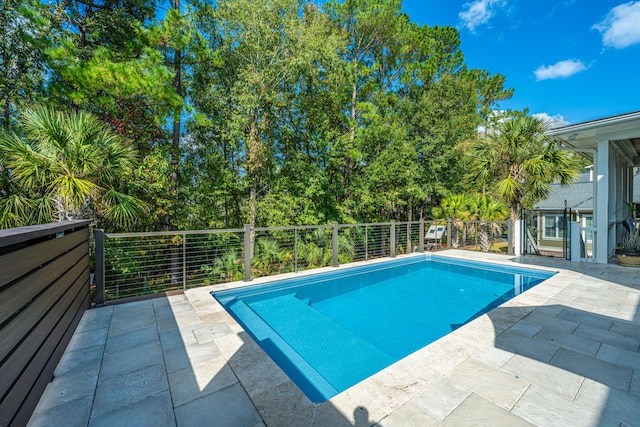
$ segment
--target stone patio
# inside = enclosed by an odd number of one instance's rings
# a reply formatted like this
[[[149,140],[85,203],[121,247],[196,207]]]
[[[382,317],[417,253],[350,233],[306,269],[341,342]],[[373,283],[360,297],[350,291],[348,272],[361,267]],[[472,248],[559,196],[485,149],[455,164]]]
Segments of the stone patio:
[[[323,403],[314,405],[208,293],[212,291],[247,284],[237,283],[193,289],[179,295],[87,310],[28,425],[33,426],[302,426],[479,426],[640,426],[640,270],[611,265],[587,264],[537,257],[518,258],[461,251],[443,251],[439,255],[509,264],[529,264],[533,267],[560,271],[556,276]]]

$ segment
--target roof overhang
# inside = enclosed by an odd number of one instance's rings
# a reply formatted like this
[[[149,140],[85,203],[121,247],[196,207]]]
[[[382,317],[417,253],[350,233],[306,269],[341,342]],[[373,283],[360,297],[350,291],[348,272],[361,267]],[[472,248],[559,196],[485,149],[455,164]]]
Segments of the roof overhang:
[[[576,124],[559,127],[547,131],[547,135],[555,137],[565,148],[578,149],[596,150],[598,146],[598,141],[608,141],[616,144],[619,149],[624,152],[634,165],[640,165],[640,111],[628,113]]]

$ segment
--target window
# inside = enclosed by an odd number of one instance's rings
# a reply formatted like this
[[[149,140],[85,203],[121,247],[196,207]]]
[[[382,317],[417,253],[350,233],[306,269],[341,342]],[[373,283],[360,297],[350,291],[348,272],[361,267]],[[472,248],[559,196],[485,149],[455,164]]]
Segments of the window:
[[[556,216],[548,216],[543,216],[544,222],[544,237],[548,239],[560,239],[564,237],[565,230],[564,219],[562,215]]]
[[[593,215],[585,215],[582,217],[583,223],[583,227],[593,227]],[[583,238],[584,238],[587,243],[592,243],[593,239],[593,230],[587,230],[589,231],[585,231],[585,234]]]

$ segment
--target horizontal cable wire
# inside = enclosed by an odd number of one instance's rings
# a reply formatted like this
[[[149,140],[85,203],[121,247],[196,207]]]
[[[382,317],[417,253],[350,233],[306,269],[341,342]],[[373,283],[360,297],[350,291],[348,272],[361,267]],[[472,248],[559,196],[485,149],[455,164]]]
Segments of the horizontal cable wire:
[[[479,250],[507,240],[507,223],[483,221],[452,221],[449,227],[451,236],[441,235],[439,239],[427,240],[426,234],[431,226],[447,226],[446,221],[432,221],[418,222],[397,222],[254,228],[174,232],[105,234],[105,299],[109,300],[241,280],[245,279],[244,260],[249,257],[251,278],[301,271],[333,265],[334,226],[337,230],[338,263],[342,264],[416,252],[423,242],[425,251],[456,244],[460,248]],[[245,248],[245,230],[250,230],[251,248]],[[392,228],[395,239],[395,248],[391,247]],[[420,236],[421,228],[425,235]]]

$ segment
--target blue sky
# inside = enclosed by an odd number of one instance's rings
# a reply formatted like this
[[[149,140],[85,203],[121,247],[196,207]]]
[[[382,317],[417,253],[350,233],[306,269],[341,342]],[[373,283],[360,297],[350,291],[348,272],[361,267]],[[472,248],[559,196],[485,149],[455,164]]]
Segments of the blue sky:
[[[500,73],[506,77],[506,85],[515,89],[513,99],[500,103],[501,108],[521,109],[528,108],[531,114],[542,114],[558,120],[558,124],[575,123],[640,110],[640,0],[628,2],[617,0],[474,0],[467,1],[447,0],[404,0],[403,11],[409,15],[412,21],[421,24],[456,27],[460,31],[461,47],[469,67],[486,69],[492,73]]]

